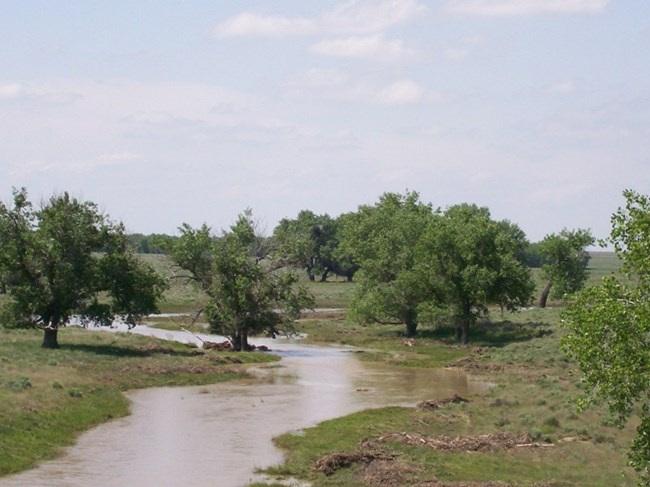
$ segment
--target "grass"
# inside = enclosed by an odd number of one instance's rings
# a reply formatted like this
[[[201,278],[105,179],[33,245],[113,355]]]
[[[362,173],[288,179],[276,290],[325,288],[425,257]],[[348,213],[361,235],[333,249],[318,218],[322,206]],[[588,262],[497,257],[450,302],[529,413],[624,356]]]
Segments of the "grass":
[[[495,309],[494,320],[478,323],[471,331],[472,348],[456,346],[452,330],[420,328],[416,340],[404,340],[402,326],[359,326],[346,321],[343,310],[308,315],[298,325],[299,331],[306,332],[312,342],[348,344],[369,350],[359,356],[364,360],[381,361],[397,367],[435,368],[451,363],[494,385],[488,392],[470,398],[470,403],[453,404],[432,411],[409,408],[386,408],[367,411],[328,421],[300,433],[280,436],[276,443],[287,451],[286,462],[267,472],[278,477],[296,477],[310,481],[313,486],[414,485],[436,479],[447,482],[496,480],[518,485],[590,486],[635,485],[635,474],[625,469],[625,451],[633,435],[633,424],[622,431],[612,427],[602,406],[577,414],[575,398],[581,393],[574,365],[559,351],[559,308],[533,309],[501,317]],[[273,356],[262,354],[197,353],[198,349],[135,335],[119,335],[70,328],[60,331],[61,350],[41,350],[41,332],[22,330],[0,330],[0,475],[21,471],[58,454],[63,446],[71,444],[79,433],[102,422],[128,414],[128,402],[121,392],[134,388],[212,383],[244,376],[246,367],[237,364],[273,360]],[[453,436],[474,435],[494,432],[527,433],[536,441],[555,446],[475,453],[440,451],[393,441],[378,443],[371,447],[394,460],[352,464],[329,475],[313,471],[314,463],[328,454],[359,453],[361,440],[375,440],[386,433],[401,432],[426,436],[443,435]],[[339,281],[325,283],[304,281],[315,294],[317,308],[347,308],[355,284]],[[164,297],[163,312],[186,312],[197,308],[202,300],[198,291],[174,279]],[[618,268],[619,262],[613,253],[592,253],[590,285]],[[155,326],[171,329],[189,325],[184,318],[157,318]],[[165,256],[143,256],[167,276],[171,265]],[[193,331],[203,331],[199,324]]]
[[[389,486],[418,485],[437,480],[447,482],[504,482],[510,485],[597,486],[635,486],[635,473],[626,468],[626,449],[633,435],[633,424],[622,430],[613,427],[602,405],[578,414],[575,399],[581,393],[575,367],[559,350],[559,339],[562,334],[558,309],[536,309],[506,316],[504,320],[477,324],[472,331],[473,348],[460,349],[449,344],[450,330],[421,330],[412,347],[405,345],[397,330],[377,331],[376,327],[359,328],[344,334],[344,342],[357,345],[381,344],[382,350],[375,358],[399,366],[432,366],[441,361],[438,356],[442,347],[447,347],[451,355],[461,355],[454,365],[495,385],[488,392],[471,397],[469,403],[451,404],[436,410],[420,410],[413,408],[388,408],[366,411],[322,423],[299,434],[286,434],[276,439],[277,444],[286,451],[286,462],[267,471],[271,476],[306,479],[314,486]],[[378,437],[397,432],[428,437],[443,435],[452,437],[473,436],[497,432],[530,435],[531,439],[545,446],[481,452],[437,451],[422,445],[406,445],[397,441],[378,442]],[[391,456],[391,461],[358,462],[327,475],[313,470],[317,461],[329,455],[357,455],[364,452]],[[347,327],[344,322],[331,318],[304,324],[306,330],[318,330],[317,337],[331,338]],[[395,360],[394,355],[412,355],[419,358]]]
[[[158,340],[137,335],[105,333],[67,327],[59,332],[61,348],[57,350],[45,350],[40,347],[41,333],[35,330],[0,330],[0,476],[33,467],[40,461],[55,457],[64,446],[72,444],[77,435],[95,425],[129,413],[129,404],[122,392],[129,389],[158,386],[176,386],[214,383],[246,376],[245,365],[237,364],[257,363],[277,360],[273,355],[254,353],[235,354],[204,352],[186,345]]]

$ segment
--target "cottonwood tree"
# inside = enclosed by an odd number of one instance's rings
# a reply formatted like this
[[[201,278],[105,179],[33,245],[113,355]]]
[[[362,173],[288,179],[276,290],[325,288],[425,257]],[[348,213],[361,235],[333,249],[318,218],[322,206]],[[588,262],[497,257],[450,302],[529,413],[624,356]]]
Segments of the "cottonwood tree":
[[[419,201],[419,194],[413,192],[403,195],[388,193],[383,195],[375,206],[362,206],[343,228],[342,245],[361,267],[357,275],[358,284],[351,308],[351,317],[365,322],[404,323],[407,336],[414,336],[419,323],[438,324],[453,322],[459,340],[467,344],[470,326],[478,317],[486,315],[490,304],[496,304],[511,309],[528,304],[532,295],[533,285],[529,270],[522,262],[526,242],[524,234],[517,226],[507,222],[492,221],[488,209],[466,204],[452,207],[443,212]]]
[[[3,320],[7,326],[35,326],[44,330],[43,348],[58,348],[58,330],[67,324],[73,315],[101,324],[111,323],[116,315],[122,315],[130,325],[136,324],[142,316],[157,311],[156,302],[165,290],[165,280],[150,267],[136,257],[130,249],[122,225],[112,222],[98,211],[95,203],[79,201],[66,193],[51,198],[36,211],[28,198],[26,189],[13,191],[13,205],[0,204],[0,268],[7,278],[7,290],[10,298],[3,309]]]
[[[277,225],[270,240],[270,245],[273,256],[277,263],[291,267],[305,270],[310,281],[316,281],[316,275],[320,273],[320,281],[325,282],[330,273],[344,276],[351,280],[356,268],[338,252],[339,243],[338,230],[340,225],[339,218],[331,218],[328,214],[318,215],[307,209],[299,212],[295,219],[284,218]]]
[[[295,273],[268,265],[260,251],[251,212],[246,210],[229,230],[215,238],[205,224],[197,230],[185,224],[180,228],[181,236],[177,239],[169,241],[167,250],[175,264],[186,272],[178,277],[194,282],[207,296],[207,304],[203,310],[206,316],[211,332],[227,336],[236,352],[249,349],[248,336],[264,333],[272,337],[278,332],[289,331],[302,310],[313,307],[313,298],[304,287],[299,284]]]
[[[349,313],[354,320],[368,322],[404,324],[406,336],[411,337],[415,335],[420,320],[418,310],[420,305],[433,297],[434,293],[428,281],[421,279],[416,270],[420,258],[416,253],[416,244],[435,218],[431,206],[420,202],[417,192],[408,192],[403,195],[392,193],[384,193],[375,205],[361,205],[357,212],[348,216],[341,229],[341,249],[360,267],[355,276],[357,284]]]
[[[547,235],[538,245],[538,251],[547,262],[541,266],[543,278],[547,283],[542,292],[539,302],[539,307],[545,308],[549,297],[560,298],[567,294],[573,293],[583,288],[589,274],[587,267],[589,260],[589,255],[586,250],[588,246],[594,244],[595,240],[589,230],[582,229],[570,230],[564,229],[558,234]]]
[[[640,418],[636,437],[632,444],[628,461],[641,475],[641,485],[650,485],[650,198],[627,189],[624,193],[626,208],[619,208],[612,218],[612,230],[608,240],[622,261],[621,276],[609,276],[604,278],[602,284],[585,289],[573,297],[563,313],[563,321],[570,333],[563,341],[563,347],[579,364],[586,393],[581,402],[583,407],[598,397],[607,401],[610,410],[622,426],[631,415],[638,414]]]
[[[506,309],[514,310],[530,303],[534,287],[530,271],[524,263],[524,253],[527,243],[523,231],[517,226],[507,221],[492,220],[488,209],[469,204],[463,204],[449,207],[435,222],[419,242],[417,254],[420,258],[418,270],[422,280],[430,283],[436,291],[436,299],[428,301],[423,309],[436,316],[453,322],[457,338],[464,344],[468,343],[470,326],[480,318],[488,315],[489,305],[497,304]]]

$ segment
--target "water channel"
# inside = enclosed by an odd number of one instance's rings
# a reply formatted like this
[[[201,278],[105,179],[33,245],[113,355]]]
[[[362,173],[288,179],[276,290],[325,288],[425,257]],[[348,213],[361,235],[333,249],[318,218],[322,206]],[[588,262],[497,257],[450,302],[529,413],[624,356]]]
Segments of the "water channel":
[[[485,388],[484,384],[473,381],[462,371],[405,368],[397,369],[360,361],[354,350],[304,345],[298,340],[261,340],[253,342],[266,345],[283,357],[280,365],[255,369],[255,379],[204,386],[176,388],[156,388],[132,391],[127,394],[132,403],[132,415],[99,426],[85,433],[58,459],[44,463],[36,469],[0,479],[0,486],[96,487],[111,486],[201,486],[239,487],[260,478],[255,469],[282,463],[282,454],[272,443],[273,437],[367,408],[391,405],[412,405],[421,400],[447,397],[455,393],[465,395]],[[137,332],[184,341],[195,341],[196,337],[138,326]]]

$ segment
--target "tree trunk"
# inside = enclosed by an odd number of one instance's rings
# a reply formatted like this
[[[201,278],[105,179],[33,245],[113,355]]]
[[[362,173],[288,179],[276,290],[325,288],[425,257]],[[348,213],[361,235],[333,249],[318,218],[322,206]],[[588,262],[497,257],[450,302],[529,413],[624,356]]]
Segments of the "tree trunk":
[[[552,280],[549,280],[541,295],[539,302],[539,307],[541,308],[545,308],[547,304],[548,297],[550,293],[551,288],[553,284]]]
[[[58,334],[58,328],[44,328],[44,338],[42,344],[42,348],[54,349],[58,349],[59,347],[57,336]]]
[[[232,350],[235,351],[241,351],[241,336],[240,332],[238,332],[232,337],[231,338]]]
[[[246,330],[242,330],[241,335],[241,350],[239,351],[248,351],[250,347],[248,341],[248,335]]]
[[[405,324],[406,326],[406,335],[408,338],[412,338],[415,336],[417,328],[417,324],[418,323],[413,320],[407,320]]]
[[[462,324],[461,329],[461,333],[460,340],[462,345],[467,345],[469,341],[469,323],[466,321]]]
[[[320,281],[321,282],[326,282],[327,280],[328,275],[330,271],[329,270],[325,270],[321,276]]]

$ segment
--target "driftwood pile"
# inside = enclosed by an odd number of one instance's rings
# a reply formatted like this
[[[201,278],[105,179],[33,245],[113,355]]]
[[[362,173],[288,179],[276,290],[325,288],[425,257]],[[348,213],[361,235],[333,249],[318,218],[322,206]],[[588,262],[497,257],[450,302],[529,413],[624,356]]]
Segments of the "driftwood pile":
[[[497,432],[483,435],[451,437],[442,435],[440,436],[425,436],[417,434],[401,432],[396,432],[384,435],[373,441],[381,443],[392,441],[396,441],[407,445],[427,447],[439,451],[449,451],[480,452],[500,450],[508,450],[518,448],[535,448],[549,445],[534,442],[528,433],[518,435],[504,432]]]

